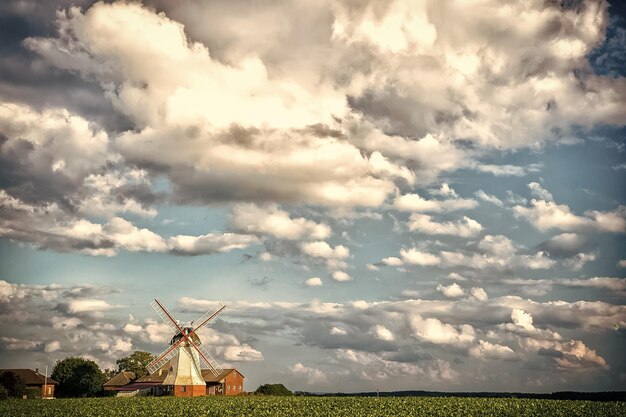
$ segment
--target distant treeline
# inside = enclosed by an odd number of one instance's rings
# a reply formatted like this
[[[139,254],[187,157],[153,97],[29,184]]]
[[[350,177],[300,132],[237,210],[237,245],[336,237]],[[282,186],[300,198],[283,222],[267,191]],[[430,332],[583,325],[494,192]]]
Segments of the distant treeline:
[[[590,392],[579,392],[567,391],[548,393],[527,393],[505,392],[448,392],[426,391],[402,391],[380,392],[336,393],[319,393],[296,391],[294,395],[309,396],[355,396],[374,397],[378,396],[385,397],[470,397],[493,398],[518,398],[541,399],[564,400],[612,401],[626,401],[626,391]]]

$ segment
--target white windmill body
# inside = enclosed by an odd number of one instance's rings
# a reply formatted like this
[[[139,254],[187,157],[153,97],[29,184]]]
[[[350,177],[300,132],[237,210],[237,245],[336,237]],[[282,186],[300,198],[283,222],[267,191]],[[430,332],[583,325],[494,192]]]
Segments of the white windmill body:
[[[203,386],[207,384],[202,376],[200,366],[200,358],[198,353],[189,346],[183,346],[178,351],[177,355],[170,360],[170,369],[162,385],[184,386],[197,385]]]
[[[226,307],[221,304],[206,313],[199,319],[195,321],[201,324],[194,326],[188,326],[182,327],[159,300],[155,299],[152,304],[154,309],[174,333],[169,347],[150,364],[147,369],[151,374],[159,370],[168,372],[161,385],[174,386],[174,396],[201,396],[206,395],[206,382],[202,375],[201,366],[202,360],[206,363],[213,374],[217,377],[223,370],[217,362],[202,345],[196,332],[223,311]],[[167,369],[161,369],[167,365],[169,365]]]

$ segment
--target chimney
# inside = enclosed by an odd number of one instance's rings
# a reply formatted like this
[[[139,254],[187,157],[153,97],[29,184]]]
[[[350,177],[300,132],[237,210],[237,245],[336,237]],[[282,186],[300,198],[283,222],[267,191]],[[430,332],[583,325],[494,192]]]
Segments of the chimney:
[[[38,375],[39,373],[39,368],[35,368],[35,371]]]

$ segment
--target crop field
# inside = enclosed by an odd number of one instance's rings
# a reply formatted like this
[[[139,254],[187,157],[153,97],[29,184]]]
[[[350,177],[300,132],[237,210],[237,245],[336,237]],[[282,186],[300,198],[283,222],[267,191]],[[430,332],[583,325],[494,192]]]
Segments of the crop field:
[[[609,416],[626,416],[626,402],[605,402],[488,398],[465,398],[387,397],[383,398],[365,397],[208,397],[194,398],[152,397],[148,398],[107,398],[39,400],[10,400],[0,402],[0,416],[96,416],[100,417],[109,416],[235,416],[239,417],[254,416],[402,416]]]

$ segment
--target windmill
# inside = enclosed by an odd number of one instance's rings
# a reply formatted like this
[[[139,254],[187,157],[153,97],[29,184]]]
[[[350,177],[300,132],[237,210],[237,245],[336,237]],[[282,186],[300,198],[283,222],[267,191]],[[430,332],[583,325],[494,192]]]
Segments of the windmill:
[[[151,374],[162,368],[169,360],[170,364],[169,371],[162,385],[174,385],[174,396],[193,396],[206,395],[206,384],[201,372],[201,359],[206,363],[213,374],[217,377],[224,370],[200,342],[197,332],[223,311],[227,307],[220,303],[214,308],[208,311],[197,320],[191,322],[189,326],[181,326],[180,322],[176,320],[159,299],[154,299],[151,305],[163,321],[174,334],[170,341],[170,346],[147,367],[147,371]]]

